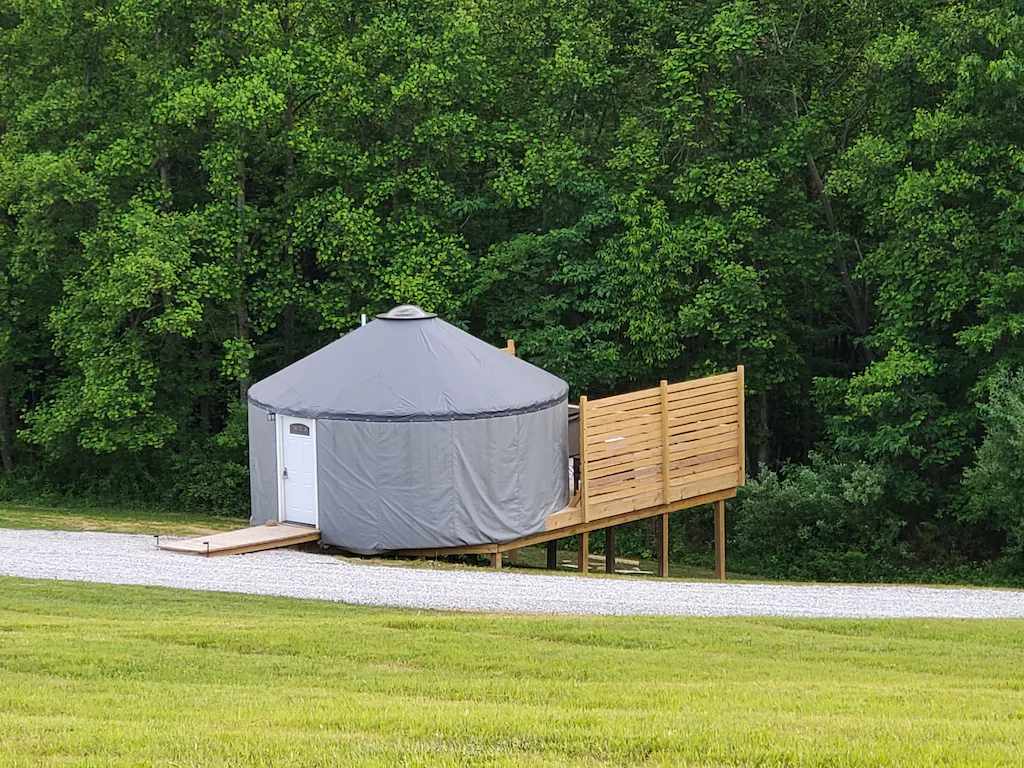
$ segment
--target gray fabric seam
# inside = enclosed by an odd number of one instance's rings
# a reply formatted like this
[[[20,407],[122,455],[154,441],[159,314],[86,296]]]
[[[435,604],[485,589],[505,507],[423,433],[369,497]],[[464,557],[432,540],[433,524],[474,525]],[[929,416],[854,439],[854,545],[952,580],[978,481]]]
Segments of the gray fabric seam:
[[[269,405],[250,397],[248,403],[272,413],[301,418],[309,418],[319,420],[387,423],[435,422],[463,421],[529,414],[555,407],[567,400],[567,392],[558,397],[539,404],[517,408],[471,414],[432,415],[418,414],[403,416],[387,416],[367,414],[349,414],[334,412],[314,412],[310,409],[299,409]]]

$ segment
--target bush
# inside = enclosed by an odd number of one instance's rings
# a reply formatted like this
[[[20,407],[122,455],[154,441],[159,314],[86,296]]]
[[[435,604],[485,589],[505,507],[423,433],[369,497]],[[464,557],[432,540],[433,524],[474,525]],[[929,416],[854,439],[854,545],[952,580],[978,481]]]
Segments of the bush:
[[[247,426],[245,405],[238,403],[230,406],[228,422],[221,432],[200,442],[194,441],[187,450],[174,457],[177,481],[171,492],[171,503],[186,509],[209,511],[224,515],[244,517],[249,515],[249,472],[247,455]]]
[[[1024,372],[1004,373],[991,382],[988,402],[980,406],[986,435],[975,456],[975,464],[965,472],[963,482],[967,497],[966,508],[960,515],[961,520],[995,530],[1003,535],[1003,564],[1010,573],[1024,574]]]
[[[894,476],[887,468],[860,462],[831,461],[812,455],[810,465],[788,465],[779,472],[764,470],[739,491],[739,500],[732,515],[731,554],[734,563],[743,569],[778,578],[832,581],[873,581],[894,578],[906,569],[908,554],[900,538],[905,523],[892,507]]]

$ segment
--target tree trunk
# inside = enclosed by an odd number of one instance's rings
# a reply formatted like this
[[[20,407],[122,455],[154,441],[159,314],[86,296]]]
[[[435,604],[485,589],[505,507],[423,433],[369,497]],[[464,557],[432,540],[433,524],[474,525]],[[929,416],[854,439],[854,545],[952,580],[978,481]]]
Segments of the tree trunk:
[[[170,193],[171,189],[170,176],[170,167],[169,160],[166,155],[166,150],[162,150],[161,155],[158,161],[158,168],[162,191],[167,196],[162,206],[165,210],[169,208],[170,204]]]
[[[283,326],[283,355],[285,364],[293,363],[295,328],[295,312],[294,293],[296,286],[296,274],[291,225],[286,223],[285,242],[286,269],[290,280],[290,293],[284,309]],[[286,101],[284,118],[286,135],[284,166],[284,180],[286,205],[290,206],[290,185],[294,170],[294,154],[292,146],[292,135],[294,119],[294,101],[290,92]],[[288,25],[286,20],[284,26]]]
[[[9,475],[13,473],[14,465],[12,452],[13,438],[13,416],[11,412],[9,400],[9,393],[6,385],[0,385],[0,459],[5,473]]]
[[[758,416],[760,428],[763,436],[763,441],[758,447],[757,468],[759,473],[761,467],[769,465],[771,454],[771,448],[768,436],[770,433],[768,425],[768,416],[767,393],[762,393],[759,397]]]
[[[841,248],[837,246],[834,257],[834,265],[839,277],[848,302],[855,332],[859,338],[864,338],[869,333],[869,321],[866,303],[858,294],[853,282],[848,264]],[[820,200],[831,235],[839,235],[839,230],[831,200],[828,194],[812,153],[808,151],[806,156],[808,173],[811,183],[813,194]],[[871,362],[873,358],[871,350],[866,346],[862,348],[867,362]]]
[[[864,338],[869,330],[869,320],[866,300],[859,296],[853,282],[849,267],[842,249],[837,245],[834,257],[834,266],[840,278],[844,293],[846,297],[855,332],[859,338]],[[806,163],[812,198],[817,198],[821,203],[830,234],[839,235],[839,229],[831,199],[827,192],[812,152],[809,149],[806,153]],[[791,96],[794,113],[799,117],[799,102],[795,84],[791,89]],[[867,363],[873,362],[873,355],[869,347],[864,346],[862,350]]]
[[[236,210],[239,228],[236,247],[236,266],[238,273],[238,297],[236,309],[236,338],[247,343],[250,341],[250,322],[247,304],[246,247],[246,229],[244,219],[244,212],[246,201],[246,189],[245,162],[244,157],[239,157],[238,164],[236,203]],[[248,370],[239,378],[239,396],[242,403],[246,402],[251,379]]]
[[[211,378],[210,365],[211,347],[209,339],[204,339],[201,344],[199,377],[202,384],[202,392],[199,399],[200,419],[201,428],[204,434],[209,434],[212,428],[211,423],[211,407],[210,384]]]

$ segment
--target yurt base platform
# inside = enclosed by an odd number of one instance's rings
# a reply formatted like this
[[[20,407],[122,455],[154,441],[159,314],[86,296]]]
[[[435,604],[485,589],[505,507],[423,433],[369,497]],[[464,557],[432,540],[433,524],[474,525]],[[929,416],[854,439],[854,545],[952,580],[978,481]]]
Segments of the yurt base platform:
[[[736,488],[730,488],[723,490],[704,494],[665,505],[651,506],[593,520],[583,520],[582,510],[577,500],[565,508],[548,516],[545,531],[508,542],[455,547],[411,549],[397,551],[390,553],[402,556],[427,557],[488,554],[495,555],[533,545],[590,532],[699,506],[723,501],[736,496]]]
[[[295,524],[283,523],[257,526],[183,540],[161,542],[159,548],[170,551],[207,556],[241,554],[320,540],[321,534],[319,529]]]

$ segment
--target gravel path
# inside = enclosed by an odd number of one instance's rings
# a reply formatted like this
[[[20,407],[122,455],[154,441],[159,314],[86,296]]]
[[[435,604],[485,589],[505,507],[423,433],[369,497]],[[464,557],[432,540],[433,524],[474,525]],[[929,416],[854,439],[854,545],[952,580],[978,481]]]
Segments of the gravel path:
[[[285,596],[367,605],[452,610],[611,615],[719,615],[878,618],[921,617],[974,618],[1024,618],[1024,591],[884,586],[850,586],[693,583],[629,579],[587,579],[568,576],[530,575],[474,570],[454,570],[372,566],[346,562],[329,556],[285,550],[206,558],[157,550],[154,537],[122,534],[0,529],[0,576],[170,587],[197,590]]]

